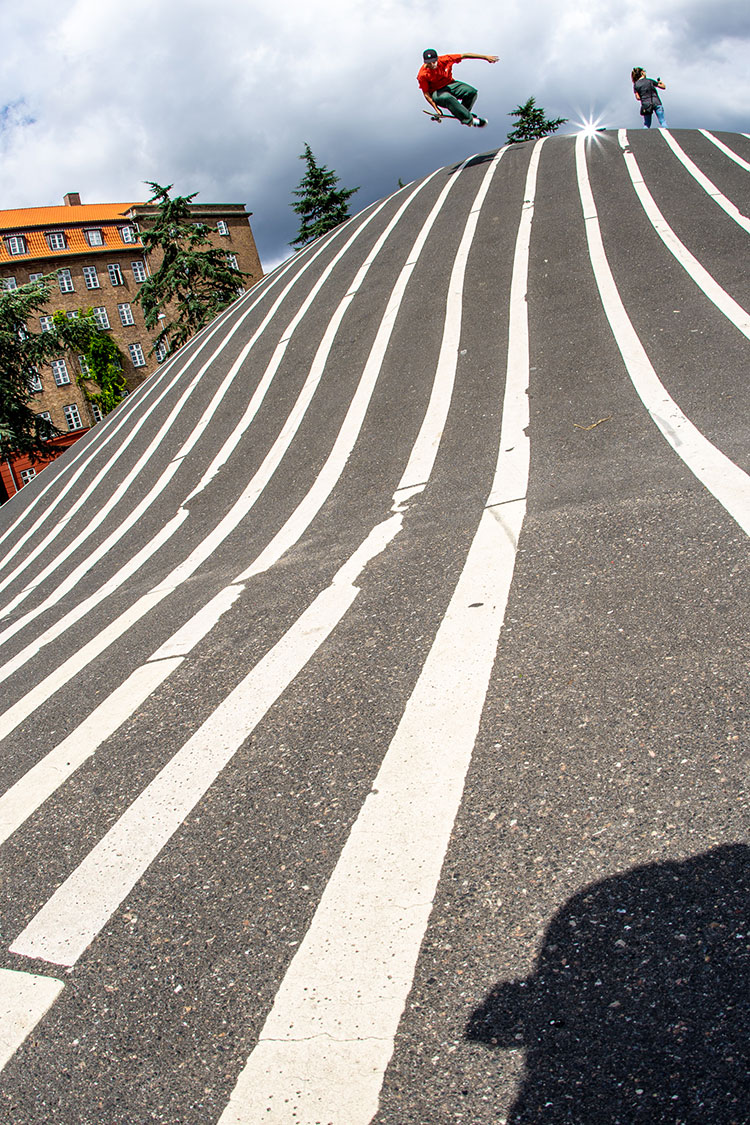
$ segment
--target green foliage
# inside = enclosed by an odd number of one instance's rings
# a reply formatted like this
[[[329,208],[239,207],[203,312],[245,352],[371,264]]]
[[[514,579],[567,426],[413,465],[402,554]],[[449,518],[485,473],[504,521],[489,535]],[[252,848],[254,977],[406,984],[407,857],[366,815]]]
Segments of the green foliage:
[[[308,143],[299,158],[306,161],[307,169],[298,187],[293,192],[299,199],[290,205],[301,218],[298,235],[289,245],[300,247],[337,226],[348,218],[348,199],[360,189],[336,189],[339,178],[324,165],[318,166]]]
[[[53,331],[34,333],[28,329],[28,320],[47,306],[50,299],[50,278],[46,277],[37,282],[0,292],[0,456],[6,457],[13,453],[25,453],[35,460],[48,453],[46,442],[60,433],[53,425],[35,413],[30,406],[33,396],[30,386],[32,376],[71,347],[83,351],[82,342],[88,339],[94,330],[90,324],[69,319],[62,314],[54,319]]]
[[[68,331],[69,347],[75,347],[78,353],[83,355],[87,369],[85,374],[78,375],[77,382],[82,388],[88,402],[97,405],[104,416],[121,402],[127,392],[123,371],[123,355],[112,337],[98,328],[92,308],[79,310],[77,317],[70,320],[63,311],[53,314],[53,324],[59,332]],[[98,390],[93,392],[90,388],[91,383],[97,384]]]
[[[534,97],[530,97],[524,105],[519,105],[515,110],[507,115],[519,118],[516,125],[507,136],[508,143],[519,143],[529,140],[544,137],[554,132],[568,120],[564,118],[546,119],[544,108],[536,106]]]
[[[205,224],[196,224],[189,205],[198,193],[170,198],[171,185],[164,187],[149,181],[153,193],[148,202],[158,204],[158,210],[152,224],[141,231],[141,239],[148,254],[162,253],[159,265],[141,285],[137,299],[143,311],[147,329],[158,330],[151,351],[162,345],[175,349],[181,346],[237,297],[247,274],[231,266],[226,252],[212,247]]]

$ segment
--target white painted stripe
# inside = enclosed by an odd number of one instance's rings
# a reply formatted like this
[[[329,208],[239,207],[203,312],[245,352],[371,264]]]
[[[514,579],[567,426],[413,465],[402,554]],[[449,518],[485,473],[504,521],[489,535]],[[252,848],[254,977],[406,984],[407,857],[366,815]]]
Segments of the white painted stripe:
[[[418,436],[397,489],[399,507],[405,503],[404,491],[408,490],[409,499],[424,488],[424,483],[431,475],[444,427],[454,387],[457,354],[462,322],[464,276],[469,251],[473,242],[479,215],[498,164],[507,150],[506,146],[498,151],[490,164],[475,198],[454,264],[447,294],[443,333],[437,369],[429,404]]]
[[[180,658],[147,663],[135,671],[68,736],[33,767],[0,798],[0,844],[6,841],[102,744],[121,724],[141,707],[145,701],[182,662]]]
[[[149,558],[164,546],[179,529],[187,516],[186,510],[181,510],[159,532],[110,579],[88,597],[74,605],[71,610],[12,657],[0,665],[0,682],[4,682],[37,655],[42,649],[55,641],[74,624],[88,615],[98,605],[112,595],[121,584],[137,573]],[[163,592],[160,597],[154,598],[148,594],[141,598],[135,605],[144,607],[144,612],[151,610],[167,592]],[[142,615],[134,616],[132,607],[123,615],[131,627]],[[4,728],[5,713],[0,716],[0,739]],[[53,682],[57,673],[52,673],[48,679]],[[10,636],[12,629],[8,628],[5,633]],[[113,636],[110,625],[109,635]]]
[[[661,136],[671,149],[677,158],[706,193],[740,226],[750,234],[750,219],[741,213],[735,204],[729,200],[697,166],[687,155],[668,130],[659,130]]]
[[[750,164],[731,149],[711,133],[703,128],[698,131],[724,153],[729,158],[745,170],[750,172]]]
[[[243,581],[270,568],[300,539],[332,492],[347,463],[360,432],[381,370],[387,349],[410,278],[424,248],[429,234],[449,194],[469,159],[449,178],[415,240],[393,289],[383,317],[363,370],[358,386],[334,445],[314,484],[279,531],[252,564],[237,577],[236,581]],[[497,165],[493,160],[492,169]]]
[[[288,970],[259,1039],[220,1119],[220,1125],[289,1125],[293,1122],[325,1122],[329,1125],[367,1125],[377,1111],[379,1093],[413,977],[475,741],[504,616],[526,504],[524,473],[528,474],[528,336],[526,306],[529,238],[541,141],[532,152],[514,261],[506,387],[499,454],[491,494],[494,506],[485,508],[455,592],[397,731],[303,941]]]
[[[750,340],[750,314],[724,290],[679,239],[664,218],[648,190],[634,155],[628,150],[626,130],[622,129],[617,133],[629,174],[638,198],[651,224],[670,252],[702,291],[744,336]],[[579,134],[576,143],[578,152],[583,134]]]
[[[4,969],[0,969],[0,1068],[1,1070],[51,1006],[64,987],[63,982],[52,978]]]
[[[576,140],[576,160],[579,190],[590,258],[604,310],[631,380],[653,421],[678,455],[746,533],[750,534],[750,478],[704,437],[682,412],[661,383],[630,321],[616,286],[605,252],[586,164],[584,135],[579,135]]]
[[[49,900],[11,946],[11,952],[67,966],[73,965],[266,713],[301,670],[351,606],[359,591],[352,581],[374,556],[384,549],[401,528],[401,516],[392,516],[372,532],[355,556],[285,634],[169,762]]]
[[[231,607],[243,590],[242,586],[231,585],[225,588],[199,611],[150,657],[149,661],[136,670],[74,730],[60,743],[49,752],[0,798],[0,845],[34,812],[126,721],[142,707],[146,700],[182,662]]]

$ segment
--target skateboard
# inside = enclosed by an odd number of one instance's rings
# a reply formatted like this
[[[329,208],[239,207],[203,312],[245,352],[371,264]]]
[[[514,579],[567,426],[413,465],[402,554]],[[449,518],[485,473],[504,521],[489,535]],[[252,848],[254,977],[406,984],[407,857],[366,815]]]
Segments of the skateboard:
[[[461,123],[458,118],[457,118],[452,114],[445,112],[440,116],[434,114],[430,111],[426,110],[421,111],[429,116],[431,120],[438,122],[446,119],[450,119],[458,121]]]
[[[426,114],[432,121],[439,122],[448,119],[456,120],[461,124],[466,124],[452,114],[445,112],[440,116],[434,114],[426,110],[421,111]]]

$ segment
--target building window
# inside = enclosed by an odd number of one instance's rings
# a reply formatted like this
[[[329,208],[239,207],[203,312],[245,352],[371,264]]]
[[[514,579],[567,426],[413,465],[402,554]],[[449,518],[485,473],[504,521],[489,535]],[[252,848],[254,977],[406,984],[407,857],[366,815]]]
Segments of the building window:
[[[2,279],[2,285],[3,289],[8,290],[12,290],[17,289],[17,279],[13,276],[7,276]]]
[[[110,329],[110,324],[107,311],[104,306],[93,307],[93,315],[99,329]]]
[[[163,362],[168,353],[168,344],[164,341],[160,341],[156,346],[154,350],[155,357],[159,363]]]
[[[118,229],[123,243],[132,243],[136,241],[134,228],[131,226],[125,226]]]
[[[53,330],[53,317],[50,315],[44,315],[39,318],[40,322],[41,331],[46,332]]]
[[[30,374],[29,381],[29,390],[33,393],[37,393],[43,391],[42,381],[38,371],[33,370]]]
[[[103,415],[101,409],[97,403],[90,403],[91,410],[95,423],[102,421]]]
[[[226,256],[230,266],[236,270],[239,270],[238,261],[237,256],[232,253],[227,253]]]
[[[100,287],[100,284],[96,268],[92,266],[83,266],[83,276],[87,289],[95,289]]]
[[[80,370],[83,376],[88,377],[90,374],[90,367],[87,359],[85,355],[79,354],[78,358]]]
[[[70,269],[62,269],[57,271],[57,277],[60,290],[61,293],[67,293],[74,292],[74,288]]]
[[[68,404],[63,407],[63,412],[69,431],[80,429],[82,426],[79,410],[77,404]]]
[[[84,232],[86,240],[91,247],[99,247],[104,245],[104,239],[102,230],[98,228],[89,229]]]
[[[5,243],[8,254],[13,256],[22,255],[27,253],[27,246],[25,237],[22,235],[9,235],[4,238]]]
[[[56,386],[61,386],[70,383],[70,378],[68,372],[66,363],[64,359],[58,359],[53,361],[51,365]]]
[[[65,313],[68,320],[74,320],[79,318],[79,310],[70,310]]]
[[[146,279],[146,269],[143,261],[135,261],[131,263],[133,275],[136,282],[144,282]]]
[[[132,362],[135,367],[145,366],[146,364],[142,347],[139,343],[133,343],[128,345],[130,355]]]
[[[229,230],[228,226],[226,222],[222,220],[218,220],[216,228],[219,235],[224,236],[229,236]]]
[[[123,284],[123,276],[119,264],[111,264],[107,266],[110,283],[114,286],[118,286]]]
[[[34,284],[39,282],[43,279],[44,275],[43,273],[30,273],[29,278],[29,283]]]
[[[22,483],[22,487],[25,485],[36,476],[36,469],[32,467],[20,471],[20,476]]]
[[[130,303],[118,304],[118,311],[120,316],[121,324],[125,326],[133,325],[135,323]]]
[[[60,231],[55,232],[46,232],[45,235],[48,246],[50,250],[63,250],[67,248],[66,238],[64,232]]]

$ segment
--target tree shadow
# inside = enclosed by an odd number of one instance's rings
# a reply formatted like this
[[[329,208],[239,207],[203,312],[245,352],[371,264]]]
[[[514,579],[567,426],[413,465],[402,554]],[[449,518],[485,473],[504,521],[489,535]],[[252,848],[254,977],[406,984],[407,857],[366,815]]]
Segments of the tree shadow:
[[[527,980],[499,982],[472,1015],[466,1029],[467,1038],[501,1048],[526,1047],[526,1069],[524,1083],[507,1117],[508,1125],[554,1125],[564,1123],[620,1125],[638,1122],[650,1125],[746,1125],[750,1120],[750,1071],[748,1064],[750,933],[750,847],[729,844],[683,862],[669,862],[640,867],[588,887],[568,901],[549,925],[533,974]]]

